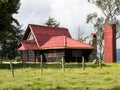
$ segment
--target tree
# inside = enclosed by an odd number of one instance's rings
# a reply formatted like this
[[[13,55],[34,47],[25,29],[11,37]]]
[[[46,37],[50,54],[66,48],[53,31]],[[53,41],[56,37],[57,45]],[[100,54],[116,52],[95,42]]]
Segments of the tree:
[[[97,36],[97,42],[100,53],[100,56],[99,56],[102,61],[104,51],[103,48],[104,47],[103,42],[103,38],[104,34],[103,29],[103,25],[106,23],[112,24],[116,24],[117,28],[117,31],[116,38],[120,38],[120,25],[118,17],[120,14],[120,0],[89,0],[87,1],[93,4],[98,8],[99,8],[104,16],[102,17],[98,16],[96,12],[94,13],[90,13],[92,14],[87,15],[87,19],[86,22],[88,23],[92,23],[93,26],[96,32]]]
[[[19,12],[17,12],[20,6],[20,0],[0,0],[0,48],[1,46],[0,54],[1,52],[0,56],[1,54],[3,59],[4,58],[7,56],[10,59],[14,58],[17,54],[17,50],[16,49],[19,41],[22,35],[22,30],[20,29],[21,27],[19,23],[13,16],[13,14],[17,14]]]
[[[59,27],[60,23],[56,23],[58,22],[52,17],[49,17],[47,21],[46,20],[45,25],[53,27]]]
[[[86,41],[89,37],[90,36],[83,37],[84,35],[85,34],[81,32],[80,27],[78,27],[77,38],[77,40],[82,41]]]

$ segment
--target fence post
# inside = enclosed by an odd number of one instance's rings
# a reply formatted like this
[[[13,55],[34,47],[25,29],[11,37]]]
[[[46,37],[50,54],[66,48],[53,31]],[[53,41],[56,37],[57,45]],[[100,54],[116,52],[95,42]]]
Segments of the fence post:
[[[100,58],[99,59],[99,68],[102,69],[102,63],[101,65],[102,62]]]
[[[43,60],[42,53],[40,57],[41,57],[41,76],[43,73]]]
[[[62,57],[62,69],[65,73],[65,64],[64,57]]]
[[[84,71],[85,69],[85,60],[83,55],[82,57],[82,67]]]
[[[12,64],[12,62],[10,62],[10,66],[12,77],[14,77],[14,72]]]

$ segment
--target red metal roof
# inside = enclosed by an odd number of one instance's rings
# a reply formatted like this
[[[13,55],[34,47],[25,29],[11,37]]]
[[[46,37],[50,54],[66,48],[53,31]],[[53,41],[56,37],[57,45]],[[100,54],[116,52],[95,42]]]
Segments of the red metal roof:
[[[55,36],[53,37],[46,42],[45,44],[40,47],[40,49],[50,49],[53,48],[51,49],[64,48],[68,48],[81,49],[93,49],[93,47],[87,44],[77,40],[75,40],[65,36]]]
[[[21,44],[19,48],[17,49],[20,50],[38,50],[38,46],[37,46],[36,42],[32,41],[21,41]]]
[[[50,39],[51,37],[56,36],[66,36],[71,38],[71,36],[68,31],[68,29],[64,28],[52,27],[37,25],[29,24],[29,27],[33,33],[37,42],[38,46],[40,47]]]
[[[78,49],[76,48],[83,49],[93,49],[93,47],[85,43],[72,39],[68,31],[68,29],[55,27],[42,26],[38,25],[29,24],[27,29],[24,35],[22,40],[21,45],[18,50],[29,50],[44,49],[63,48],[74,48]],[[36,41],[32,42],[29,40],[27,40],[27,38],[30,32],[33,34],[35,40]]]
[[[56,36],[66,36],[71,37],[71,36],[68,31],[69,30],[65,28],[53,27],[48,26],[50,27],[47,26],[43,26],[39,25],[29,24],[30,29],[36,34],[43,35]]]

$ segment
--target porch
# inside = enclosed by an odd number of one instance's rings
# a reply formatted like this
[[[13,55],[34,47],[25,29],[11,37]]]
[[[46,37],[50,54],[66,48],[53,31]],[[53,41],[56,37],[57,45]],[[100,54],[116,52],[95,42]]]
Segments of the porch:
[[[22,60],[25,62],[38,62],[42,61],[40,60],[40,56],[41,54],[43,58],[43,62],[53,62],[58,61],[62,58],[64,57],[64,60],[67,62],[82,62],[82,57],[83,55],[87,63],[89,60],[89,56],[92,50],[90,49],[91,50],[87,49],[54,49],[52,50],[29,50],[19,51],[19,55],[20,55]]]

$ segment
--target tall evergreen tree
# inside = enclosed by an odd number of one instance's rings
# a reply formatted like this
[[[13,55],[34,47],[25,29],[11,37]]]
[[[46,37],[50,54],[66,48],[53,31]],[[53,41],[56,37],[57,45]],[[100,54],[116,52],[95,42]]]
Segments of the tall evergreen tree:
[[[19,12],[17,12],[20,6],[20,0],[0,0],[0,46],[1,48],[0,53],[2,54],[0,54],[2,58],[6,58],[7,55],[8,59],[10,59],[14,58],[17,54],[17,49],[16,51],[17,45],[22,35],[22,30],[19,28],[21,27],[19,23],[13,16],[13,14],[17,14]]]
[[[47,21],[46,20],[45,25],[53,27],[59,27],[60,23],[56,23],[58,22],[54,19],[55,18],[49,17]]]

